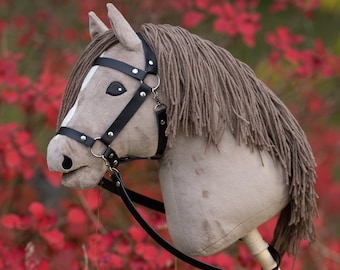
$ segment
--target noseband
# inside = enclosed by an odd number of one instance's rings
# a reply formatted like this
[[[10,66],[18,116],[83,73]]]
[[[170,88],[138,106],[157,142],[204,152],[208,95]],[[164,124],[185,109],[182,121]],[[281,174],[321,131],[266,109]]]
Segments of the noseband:
[[[144,102],[150,93],[153,93],[153,97],[156,103],[155,107],[155,111],[158,127],[158,147],[155,155],[147,158],[152,159],[157,159],[162,157],[167,143],[167,137],[164,135],[167,125],[166,106],[160,102],[156,91],[160,84],[160,80],[158,73],[157,59],[154,53],[142,36],[138,33],[143,45],[145,60],[145,71],[115,59],[103,57],[97,57],[93,64],[110,68],[117,70],[141,82],[140,85],[134,95],[129,102],[107,130],[99,137],[93,138],[81,132],[69,127],[61,127],[57,133],[58,134],[67,136],[88,147],[90,147],[92,153],[95,157],[99,157],[103,159],[109,170],[112,170],[117,167],[120,162],[135,159],[141,159],[143,158],[131,157],[118,157],[116,153],[111,147],[110,145]],[[150,74],[157,76],[157,86],[151,87],[144,82],[144,80],[148,74]],[[97,140],[101,142],[107,147],[102,154],[96,154],[92,149]]]

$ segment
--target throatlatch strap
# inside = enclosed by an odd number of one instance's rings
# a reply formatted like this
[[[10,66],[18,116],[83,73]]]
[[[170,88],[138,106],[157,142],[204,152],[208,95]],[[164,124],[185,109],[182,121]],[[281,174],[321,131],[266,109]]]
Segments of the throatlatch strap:
[[[117,190],[118,190],[118,194],[122,199],[126,206],[129,210],[136,220],[142,227],[155,241],[169,252],[178,258],[187,263],[193,266],[203,270],[223,270],[221,269],[202,262],[191,257],[183,253],[174,247],[159,235],[143,218],[139,213],[132,202],[127,191],[124,186],[124,184],[119,172],[115,172],[111,177],[112,183],[109,185],[115,185]],[[104,184],[98,184],[105,188],[108,186],[106,182],[111,182],[104,178],[102,180]],[[111,191],[111,189],[108,190]]]

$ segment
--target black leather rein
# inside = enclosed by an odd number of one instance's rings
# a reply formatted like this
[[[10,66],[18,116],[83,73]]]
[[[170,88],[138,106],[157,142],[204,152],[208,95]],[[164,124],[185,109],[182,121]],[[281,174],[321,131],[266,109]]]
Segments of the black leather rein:
[[[164,204],[140,194],[127,189],[125,189],[123,181],[117,169],[118,163],[138,159],[143,159],[138,157],[123,157],[119,158],[116,153],[110,146],[112,142],[133,116],[144,102],[150,93],[154,94],[154,98],[156,102],[155,110],[158,126],[158,148],[155,155],[147,159],[158,159],[162,157],[166,147],[167,139],[165,132],[167,125],[166,107],[159,102],[156,90],[159,85],[159,81],[156,87],[151,87],[144,83],[144,79],[149,73],[158,76],[157,60],[155,55],[142,36],[138,34],[143,44],[146,65],[144,71],[125,63],[111,58],[99,57],[95,60],[93,65],[98,65],[114,69],[124,73],[137,80],[140,81],[140,85],[132,98],[108,129],[104,133],[101,137],[93,138],[84,133],[69,127],[61,127],[57,133],[68,137],[90,148],[93,155],[102,158],[112,173],[111,177],[111,181],[104,177],[98,185],[111,192],[119,195],[131,213],[137,221],[150,236],[161,246],[178,258],[200,269],[213,270],[221,270],[221,269],[202,262],[191,257],[183,253],[171,245],[156,232],[142,217],[137,210],[132,202],[133,201],[157,211],[165,213]],[[92,148],[96,141],[102,142],[106,147],[105,151],[100,155],[93,153]]]

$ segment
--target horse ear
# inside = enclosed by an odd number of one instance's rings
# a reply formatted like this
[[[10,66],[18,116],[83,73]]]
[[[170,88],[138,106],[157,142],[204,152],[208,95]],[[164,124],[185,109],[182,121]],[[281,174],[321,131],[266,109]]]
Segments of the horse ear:
[[[108,29],[108,28],[93,11],[90,11],[89,14],[89,30],[91,39],[93,40],[96,35],[101,34],[110,29]]]
[[[123,16],[115,7],[113,4],[109,3],[107,6],[108,11],[108,15],[112,29],[114,32],[117,38],[123,46],[129,50],[135,50],[141,43],[141,41],[135,32],[130,25]]]

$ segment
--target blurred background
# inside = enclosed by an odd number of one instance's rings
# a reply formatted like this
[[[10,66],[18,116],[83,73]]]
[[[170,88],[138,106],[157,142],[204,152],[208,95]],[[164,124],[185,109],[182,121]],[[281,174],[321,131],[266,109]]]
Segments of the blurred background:
[[[73,191],[60,186],[60,175],[51,173],[47,170],[45,157],[48,141],[53,137],[60,103],[69,73],[75,62],[90,40],[88,32],[88,13],[91,9],[108,25],[106,6],[107,0],[46,0],[20,1],[0,0],[0,242],[0,269],[194,269],[184,263],[177,260],[152,241],[131,218],[118,198],[98,188],[86,191]],[[182,26],[230,51],[234,56],[251,66],[259,77],[284,101],[303,127],[312,146],[318,166],[316,189],[318,194],[319,217],[315,221],[318,240],[313,245],[303,242],[296,260],[287,256],[283,258],[282,269],[291,269],[294,264],[296,269],[340,269],[340,32],[340,0],[275,0],[271,1],[247,0],[161,0],[118,0],[113,2],[137,31],[141,24],[148,22],[157,24],[166,23]],[[129,187],[157,199],[161,199],[157,171],[157,162],[147,161],[137,161],[120,168]],[[225,252],[202,260],[225,269],[262,269],[242,244],[236,243]],[[140,207],[144,216],[164,237],[168,238],[165,217]],[[271,239],[276,218],[260,227],[267,242]]]

